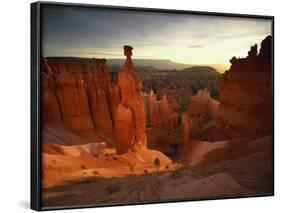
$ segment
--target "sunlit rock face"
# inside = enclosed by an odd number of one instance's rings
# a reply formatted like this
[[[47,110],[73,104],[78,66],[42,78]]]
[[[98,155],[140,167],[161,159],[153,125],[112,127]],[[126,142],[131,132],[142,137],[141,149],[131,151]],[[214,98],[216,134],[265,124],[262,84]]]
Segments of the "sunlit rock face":
[[[114,135],[114,115],[120,100],[119,87],[112,80],[107,68],[105,59],[91,59],[69,58],[44,58],[42,77],[42,108],[43,120],[48,123],[60,121],[63,125],[73,132],[83,137],[90,138],[96,138],[96,132],[107,135]]]
[[[61,110],[62,116],[64,123],[70,130],[83,134],[83,131],[93,130],[94,128],[90,113],[86,92],[84,86],[84,82],[82,76],[78,74],[74,74],[67,72],[62,72],[57,75],[55,80],[56,88],[55,94],[58,100]]]
[[[113,92],[112,87],[112,83],[110,82],[110,78],[109,73],[106,66],[106,59],[93,59],[93,71],[86,74],[87,86],[87,91],[89,99],[89,104],[91,112],[96,128],[100,130],[105,133],[113,133],[113,122],[112,115],[114,114],[116,109],[110,108],[112,100],[111,100]]]
[[[271,49],[271,36],[267,36],[262,42],[259,52],[257,50],[257,45],[252,46],[246,58],[239,58],[233,57],[230,61],[232,65],[228,71],[226,71],[223,77],[223,82],[221,87],[220,104],[218,111],[218,122],[221,128],[229,137],[252,136],[271,134],[272,130],[272,77],[271,68],[272,64]]]
[[[116,113],[115,120],[116,126],[115,130],[115,134],[116,146],[117,154],[121,154],[125,153],[132,147],[134,143],[135,131],[133,114],[131,109],[126,107],[121,103],[118,106]]]
[[[115,138],[117,150],[117,153],[121,154],[126,152],[130,149],[135,151],[142,147],[146,147],[147,139],[145,128],[145,114],[144,99],[141,91],[142,85],[141,81],[134,69],[131,57],[133,48],[129,46],[124,46],[124,55],[126,56],[126,60],[121,70],[118,75],[118,84],[120,91],[120,103],[117,109],[115,117]],[[131,132],[123,131],[116,131],[122,129],[122,128]],[[133,125],[134,129],[133,133],[131,136],[132,131],[131,131]]]

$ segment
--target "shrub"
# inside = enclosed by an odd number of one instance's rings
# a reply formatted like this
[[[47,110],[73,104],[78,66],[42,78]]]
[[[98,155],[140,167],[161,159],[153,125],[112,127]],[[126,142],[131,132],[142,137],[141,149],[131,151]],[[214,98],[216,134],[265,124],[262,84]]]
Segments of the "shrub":
[[[134,172],[134,167],[131,165],[129,169],[130,169],[131,172]]]
[[[154,163],[158,168],[160,165],[160,159],[159,158],[155,158]]]
[[[146,128],[152,128],[153,126],[153,125],[149,123],[149,124],[146,125]]]
[[[113,194],[118,192],[119,190],[120,192],[121,187],[117,185],[110,185],[106,187],[105,190],[106,192],[107,190],[108,194]]]
[[[171,175],[172,179],[175,179],[180,178],[180,174],[181,176],[180,171],[178,168],[177,170],[173,171]]]
[[[94,176],[95,175],[98,175],[100,173],[97,171],[93,171]]]
[[[86,166],[84,165],[80,165],[80,167],[82,170],[86,169]]]

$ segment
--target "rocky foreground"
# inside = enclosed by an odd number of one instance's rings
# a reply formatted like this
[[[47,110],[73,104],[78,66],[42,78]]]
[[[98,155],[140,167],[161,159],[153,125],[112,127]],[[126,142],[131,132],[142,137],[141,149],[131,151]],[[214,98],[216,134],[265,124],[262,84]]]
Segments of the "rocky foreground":
[[[220,144],[204,142],[194,142],[191,149],[178,165],[173,164],[165,158],[160,160],[161,164],[158,166],[153,163],[139,165],[141,159],[136,159],[132,153],[120,155],[109,154],[105,159],[102,157],[97,160],[82,158],[78,161],[84,165],[82,171],[79,167],[81,164],[73,165],[69,157],[65,157],[59,162],[67,162],[71,164],[72,172],[68,171],[60,172],[59,170],[71,166],[64,165],[48,165],[47,171],[61,179],[62,174],[71,174],[72,176],[67,183],[51,187],[46,187],[43,191],[44,206],[86,205],[93,204],[109,204],[129,202],[138,202],[181,199],[191,199],[211,197],[219,197],[238,196],[270,194],[272,191],[272,168],[271,137],[266,137],[261,139],[247,141],[245,145],[241,142],[234,142],[235,146],[230,141],[219,142]],[[46,184],[51,184],[46,179]],[[59,158],[54,157],[53,159],[59,160]],[[52,172],[52,168],[57,170]]]

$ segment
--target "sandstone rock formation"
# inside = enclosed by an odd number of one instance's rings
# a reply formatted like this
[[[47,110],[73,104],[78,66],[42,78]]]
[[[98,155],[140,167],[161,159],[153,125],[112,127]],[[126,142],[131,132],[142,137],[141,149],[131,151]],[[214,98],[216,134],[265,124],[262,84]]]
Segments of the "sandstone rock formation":
[[[144,101],[143,96],[141,91],[142,85],[141,81],[138,76],[134,69],[131,57],[133,48],[129,46],[124,46],[124,55],[126,55],[126,60],[121,70],[118,75],[118,83],[120,91],[120,95],[121,99],[115,117],[115,137],[117,149],[117,153],[121,154],[127,152],[129,148],[135,151],[140,147],[146,147],[147,139],[145,128],[145,120]],[[135,128],[133,132],[132,131],[132,127]],[[116,131],[122,129],[124,131]],[[131,132],[134,134],[131,135]]]
[[[87,90],[89,99],[89,103],[91,111],[96,128],[100,130],[105,133],[113,133],[113,124],[111,114],[113,114],[114,110],[110,108],[110,96],[111,88],[109,74],[106,68],[105,61],[107,60],[103,59],[93,59],[93,72],[89,72],[86,76],[87,82]]]
[[[114,129],[114,117],[117,106],[120,100],[119,88],[112,80],[104,59],[91,59],[69,58],[45,58],[43,63],[42,82],[42,115],[44,123],[57,123],[59,122],[74,133],[86,138],[94,140],[98,140],[97,135],[103,138],[107,137],[108,141],[110,137],[113,139]]]
[[[181,131],[182,135],[183,143],[184,146],[188,145],[190,141],[190,133],[189,120],[187,115],[185,111],[182,115],[181,120]]]
[[[133,114],[131,109],[126,107],[121,103],[120,103],[117,109],[115,119],[116,126],[115,131],[116,149],[118,154],[121,154],[126,152],[132,147],[134,143],[135,131],[134,121]]]
[[[146,119],[149,126],[157,127],[161,126],[161,124],[159,108],[158,102],[156,94],[155,95],[152,89],[147,99],[146,105],[147,109],[147,119]]]
[[[256,137],[268,135],[272,134],[272,82],[271,67],[272,63],[271,54],[271,36],[268,36],[262,41],[260,50],[258,54],[257,45],[252,46],[246,58],[238,58],[234,57],[230,60],[231,64],[230,70],[225,72],[223,76],[223,81],[221,87],[219,102],[211,99],[209,91],[205,90],[200,90],[197,95],[192,97],[191,103],[188,109],[187,114],[190,133],[191,138],[211,141],[215,141],[233,138],[246,137]],[[186,120],[181,124],[185,125]]]
[[[64,146],[66,145],[52,144],[53,143],[44,144],[43,149],[43,153],[46,154],[51,154],[55,155],[59,154],[61,155],[78,157],[79,156],[87,156],[98,157],[100,156],[102,151],[106,148],[106,143],[102,142],[98,143],[91,143],[80,145]]]
[[[206,89],[202,90],[199,90],[197,94],[198,95],[192,96],[191,103],[188,108],[188,111],[183,115],[182,120],[183,120],[182,125],[187,125],[186,123],[188,123],[190,137],[194,139],[197,139],[201,137],[202,131],[215,124],[214,123],[216,122],[217,112],[219,106],[219,102],[215,100],[210,97],[210,92]],[[181,127],[184,128],[183,126]]]
[[[157,99],[157,95],[155,95],[152,89],[149,95],[145,94],[144,99],[145,97],[146,118],[146,122],[148,126],[155,127],[161,129],[173,129],[177,127],[178,118],[178,114],[174,106],[171,105],[168,100],[166,95],[164,94],[162,99],[158,100]]]
[[[174,156],[178,149],[181,142],[181,137],[178,121],[178,108],[172,103],[170,103],[170,100],[166,94],[163,94],[162,98],[158,99],[159,94],[155,94],[151,89],[149,96],[145,92],[144,95],[145,105],[146,119],[147,135],[149,143],[148,144],[148,148],[155,149],[160,151],[166,155],[170,156]]]
[[[268,36],[262,41],[260,50],[258,54],[257,45],[251,47],[246,58],[239,58],[233,57],[230,61],[232,65],[228,71],[226,71],[223,77],[223,82],[221,87],[220,104],[218,111],[218,118],[220,127],[225,133],[231,137],[256,136],[271,134],[272,130],[272,77],[271,68],[272,64],[271,49],[271,36]]]
[[[83,136],[88,137],[84,134],[86,134],[94,130],[94,128],[89,108],[88,100],[84,86],[84,82],[82,76],[78,74],[74,74],[69,72],[60,72],[56,77],[55,83],[56,85],[56,90],[55,94],[61,107],[61,111],[64,123],[69,129],[82,135]]]
[[[168,100],[166,95],[164,95],[162,100],[159,101],[159,111],[161,120],[162,128],[169,129],[171,129],[176,128],[177,122],[177,113],[173,112],[172,109],[172,108]]]
[[[60,107],[51,84],[53,80],[52,77],[52,75],[49,75],[43,72],[42,75],[41,81],[42,91],[42,100],[43,106],[41,107],[43,126],[45,122],[61,122],[61,116]]]

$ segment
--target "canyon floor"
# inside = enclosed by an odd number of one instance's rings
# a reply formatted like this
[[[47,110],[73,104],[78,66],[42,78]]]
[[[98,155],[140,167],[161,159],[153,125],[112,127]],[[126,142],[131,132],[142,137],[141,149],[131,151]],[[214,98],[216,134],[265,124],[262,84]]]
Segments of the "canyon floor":
[[[192,140],[188,150],[182,150],[173,161],[158,151],[143,149],[136,153],[131,152],[120,155],[115,154],[115,150],[107,147],[99,157],[87,156],[75,156],[75,148],[66,151],[61,145],[48,145],[43,155],[43,181],[43,203],[44,207],[77,205],[104,204],[114,204],[132,202],[136,203],[141,202],[205,198],[209,197],[214,198],[218,197],[263,195],[272,193],[272,140],[271,136],[258,139],[247,139],[231,141],[208,142]],[[57,154],[49,154],[55,150]]]

